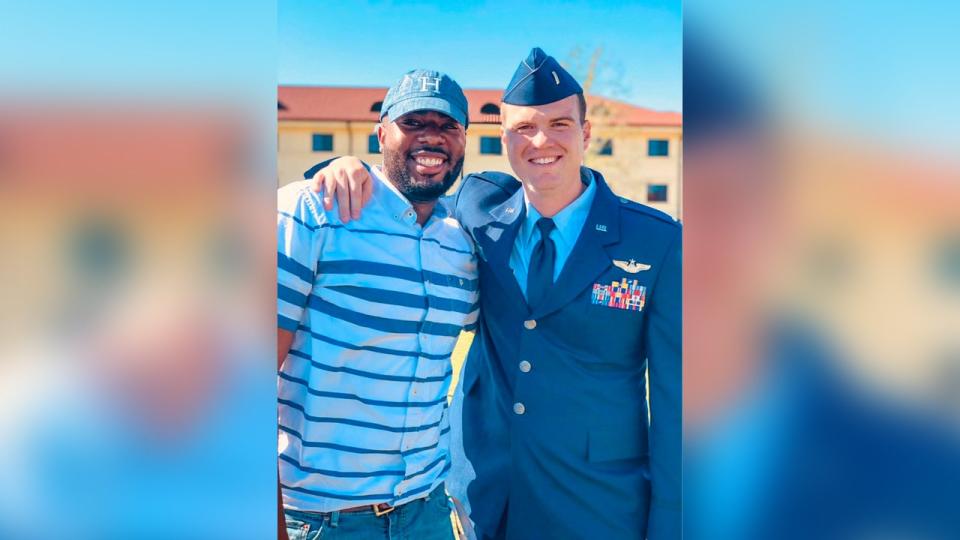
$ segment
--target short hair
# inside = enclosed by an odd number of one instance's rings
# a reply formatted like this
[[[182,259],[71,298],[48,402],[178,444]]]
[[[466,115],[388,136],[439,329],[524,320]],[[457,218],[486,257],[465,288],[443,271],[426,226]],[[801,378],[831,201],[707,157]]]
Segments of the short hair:
[[[581,92],[577,94],[578,102],[578,108],[580,119],[580,125],[582,126],[586,120],[587,107],[585,97]],[[502,113],[501,111],[501,122],[502,120]]]

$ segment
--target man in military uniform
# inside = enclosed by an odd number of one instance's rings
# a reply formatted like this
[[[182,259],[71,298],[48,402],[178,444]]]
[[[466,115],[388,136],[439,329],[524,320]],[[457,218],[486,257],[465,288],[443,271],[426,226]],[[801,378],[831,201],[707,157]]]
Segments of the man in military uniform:
[[[681,226],[665,214],[614,195],[599,172],[580,166],[591,135],[581,87],[555,60],[536,47],[519,66],[505,92],[501,109],[502,137],[511,165],[522,183],[506,173],[490,172],[468,175],[455,195],[456,217],[474,239],[479,257],[481,317],[451,410],[454,430],[452,450],[455,466],[447,487],[465,506],[480,538],[680,538],[681,378]],[[355,161],[314,180],[318,191],[333,176],[364,180]],[[638,309],[614,300],[625,282],[643,299]],[[326,163],[306,172],[312,178]],[[327,199],[334,182],[327,183]]]

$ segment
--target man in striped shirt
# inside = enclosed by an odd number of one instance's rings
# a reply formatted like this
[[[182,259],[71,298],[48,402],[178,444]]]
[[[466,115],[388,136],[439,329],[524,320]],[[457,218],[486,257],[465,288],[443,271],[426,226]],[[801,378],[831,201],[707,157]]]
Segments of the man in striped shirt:
[[[278,191],[278,339],[279,479],[285,523],[279,532],[293,538],[314,538],[321,533],[354,539],[408,537],[427,540],[453,537],[443,481],[450,466],[446,397],[452,374],[450,357],[460,331],[477,322],[477,264],[472,243],[440,198],[460,174],[464,155],[467,103],[459,85],[443,73],[414,69],[388,91],[376,131],[383,153],[384,167],[371,169],[371,200],[360,218],[344,224],[335,208],[327,212],[307,181],[291,183]]]

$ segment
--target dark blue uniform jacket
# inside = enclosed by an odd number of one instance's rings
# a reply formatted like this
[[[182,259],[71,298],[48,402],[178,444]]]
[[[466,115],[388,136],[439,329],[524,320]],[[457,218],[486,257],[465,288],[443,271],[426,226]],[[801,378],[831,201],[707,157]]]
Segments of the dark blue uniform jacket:
[[[468,487],[474,523],[487,535],[497,530],[506,510],[508,539],[621,538],[680,539],[681,381],[681,226],[666,214],[616,196],[594,170],[598,188],[586,223],[570,256],[544,305],[531,311],[507,262],[525,213],[521,184],[507,174],[487,172],[466,177],[455,197],[457,218],[473,237],[479,251],[481,317],[463,374],[464,449],[478,477]],[[645,373],[649,370],[649,411]],[[529,370],[521,369],[521,362],[529,362]]]

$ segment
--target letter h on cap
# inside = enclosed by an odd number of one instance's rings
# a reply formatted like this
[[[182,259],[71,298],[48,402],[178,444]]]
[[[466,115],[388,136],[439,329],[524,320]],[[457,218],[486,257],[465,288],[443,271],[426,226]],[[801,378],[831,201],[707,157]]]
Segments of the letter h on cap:
[[[438,77],[424,77],[420,77],[421,85],[421,91],[425,92],[428,91],[428,86],[433,86],[433,92],[440,92],[440,85],[441,79]]]

